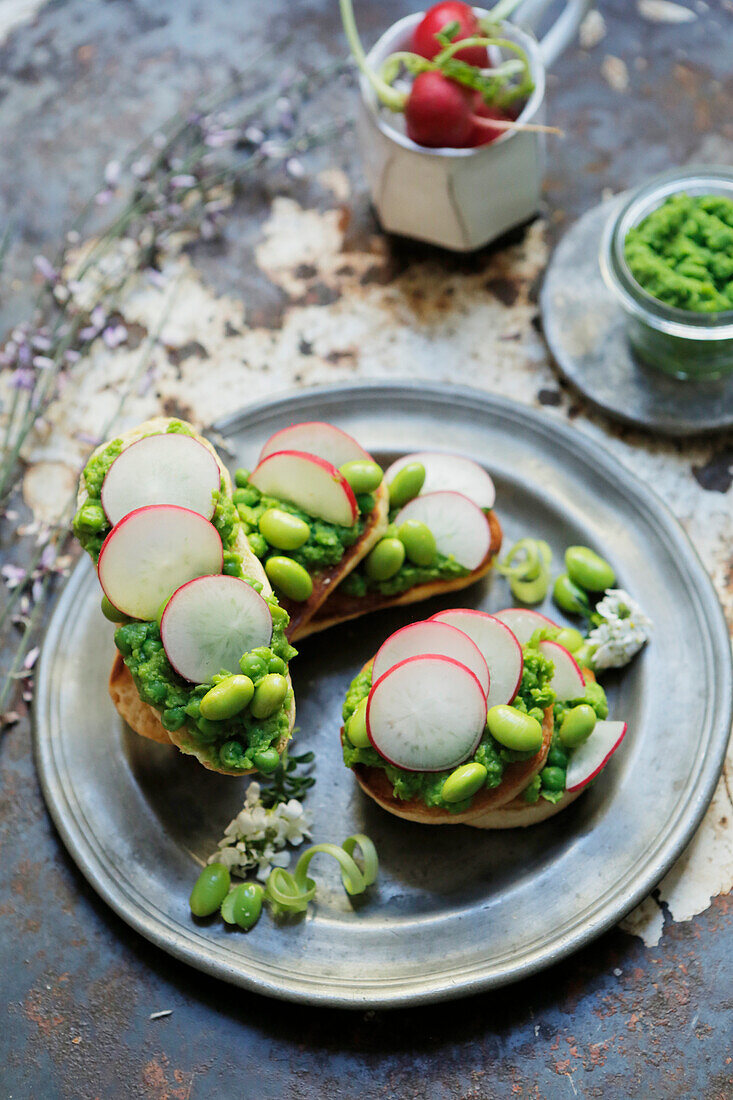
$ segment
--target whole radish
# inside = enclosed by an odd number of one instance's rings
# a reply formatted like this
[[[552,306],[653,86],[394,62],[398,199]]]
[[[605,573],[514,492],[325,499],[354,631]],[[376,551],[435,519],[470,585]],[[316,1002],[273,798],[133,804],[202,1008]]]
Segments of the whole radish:
[[[490,121],[493,120],[503,122],[512,121],[512,116],[502,109],[494,105],[487,104],[479,93],[475,91],[472,103],[472,131],[465,145],[475,147],[491,143],[507,131],[504,127],[491,126]]]
[[[430,7],[413,32],[411,47],[413,52],[429,60],[436,56],[443,48],[435,36],[451,23],[457,23],[460,28],[452,40],[457,41],[482,34],[480,26],[471,6],[458,0],[444,0]],[[485,69],[489,64],[486,46],[472,46],[457,52],[454,56],[458,59]]]
[[[449,79],[441,71],[426,71],[415,77],[405,108],[406,129],[408,137],[419,145],[434,148],[449,147],[460,148],[468,145],[474,132],[474,122],[472,114],[473,91]]]

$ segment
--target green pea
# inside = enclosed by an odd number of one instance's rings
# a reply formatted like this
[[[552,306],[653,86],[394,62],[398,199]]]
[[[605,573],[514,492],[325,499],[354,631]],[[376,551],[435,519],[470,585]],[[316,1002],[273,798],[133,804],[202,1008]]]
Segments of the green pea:
[[[356,495],[356,499],[357,505],[360,515],[367,515],[373,511],[376,501],[374,494],[370,493],[361,493]]]
[[[253,532],[247,536],[248,541],[250,548],[257,558],[263,558],[269,548],[266,539],[258,532]]]
[[[202,716],[196,720],[196,726],[199,740],[207,744],[214,743],[221,735],[221,727],[218,721],[209,719]]]
[[[389,486],[390,508],[401,507],[414,498],[418,496],[424,485],[426,474],[424,466],[418,462],[411,462],[404,465],[394,477]]]
[[[558,733],[561,742],[567,748],[573,748],[584,742],[590,735],[595,727],[597,719],[594,709],[588,704],[581,704],[566,711],[563,717]]]
[[[245,488],[236,488],[232,496],[232,499],[235,505],[239,506],[241,505],[250,508],[259,502],[259,492],[253,487],[249,486]]]
[[[239,662],[242,673],[255,683],[261,679],[268,671],[268,661],[264,658],[251,652],[244,655]]]
[[[75,517],[74,522],[75,527],[90,532],[98,532],[108,525],[107,517],[101,504],[87,502],[80,508]]]
[[[541,746],[543,738],[542,725],[537,719],[508,705],[495,705],[488,710],[487,723],[490,732],[494,738],[506,747],[515,750],[537,752]]]
[[[394,576],[400,569],[405,559],[405,548],[402,542],[397,538],[383,538],[375,546],[366,558],[364,567],[367,575],[370,579],[377,581],[387,580]]]
[[[566,771],[559,767],[544,767],[540,773],[542,787],[550,791],[561,791],[565,789],[566,779]]]
[[[214,862],[203,869],[192,889],[189,900],[191,912],[198,917],[206,917],[217,911],[228,894],[230,886],[230,874],[228,868],[220,862]]]
[[[258,719],[263,719],[271,716],[279,710],[284,700],[288,690],[288,683],[284,676],[272,673],[265,676],[259,683],[254,692],[250,707],[251,714]]]
[[[305,521],[294,515],[278,508],[270,508],[262,514],[259,520],[259,529],[270,545],[278,549],[293,550],[300,548],[309,540],[311,533],[311,528]]]
[[[182,727],[187,719],[184,707],[174,707],[165,709],[162,713],[161,718],[161,722],[165,729],[169,731],[174,732]]]
[[[364,698],[358,705],[352,714],[346,726],[346,734],[351,744],[358,748],[365,748],[370,747],[371,743],[368,736],[366,724],[366,711],[368,699]]]
[[[223,899],[220,909],[222,918],[229,924],[236,924],[245,931],[249,931],[257,922],[261,914],[264,896],[264,888],[258,883],[248,883],[239,884]]]
[[[162,650],[162,643],[159,639],[153,638],[149,638],[142,644],[142,652],[144,656],[149,659],[153,657]]]
[[[592,662],[593,656],[593,651],[588,644],[585,644],[573,653],[574,658],[581,668],[593,668]]]
[[[113,605],[104,594],[101,601],[101,609],[103,616],[111,622],[122,623],[129,621],[129,617]]]
[[[398,537],[404,546],[408,558],[415,565],[425,567],[431,565],[437,554],[436,540],[431,530],[424,523],[409,518],[401,524],[398,530]]]
[[[287,668],[285,661],[281,658],[277,656],[272,656],[267,663],[267,671],[271,673],[276,673],[282,675],[286,674]]]
[[[224,743],[219,750],[219,757],[222,765],[227,768],[232,769],[245,769],[244,750],[240,742],[233,740]]]
[[[277,751],[273,746],[255,753],[253,759],[255,767],[264,774],[268,774],[276,770],[280,763],[280,757]]]
[[[586,616],[590,615],[590,606],[586,593],[565,573],[557,577],[553,589],[553,597],[558,606],[566,612]]]
[[[441,790],[441,796],[446,803],[458,802],[471,797],[483,786],[487,775],[487,770],[485,766],[477,762],[473,762],[461,766],[454,770],[446,779]]]
[[[311,595],[313,590],[313,581],[306,569],[291,558],[284,556],[274,556],[267,559],[265,566],[266,573],[272,584],[282,592],[284,596],[295,601],[300,602],[307,600]]]
[[[279,625],[286,626],[289,621],[289,616],[285,609],[278,605],[268,604],[270,611],[273,624],[275,626]]]
[[[582,546],[571,546],[566,550],[565,557],[566,568],[571,580],[587,591],[600,592],[614,585],[616,578],[615,572],[609,563],[588,547]]]
[[[565,769],[568,763],[568,755],[563,748],[557,741],[553,741],[547,757],[546,763],[548,766],[559,767]]]
[[[355,494],[372,493],[381,483],[383,476],[382,470],[375,462],[364,460],[355,460],[346,463],[340,467],[339,471],[347,481]]]
[[[223,679],[212,687],[203,697],[200,702],[200,713],[205,719],[220,721],[228,719],[239,713],[248,705],[254,694],[255,688],[251,678],[245,675],[232,675]]]
[[[234,477],[235,485],[240,488],[246,487],[248,483],[250,475],[250,471],[244,468],[238,468],[235,472]]]
[[[564,628],[552,639],[573,653],[579,650],[583,645],[585,639],[579,631],[573,628]]]

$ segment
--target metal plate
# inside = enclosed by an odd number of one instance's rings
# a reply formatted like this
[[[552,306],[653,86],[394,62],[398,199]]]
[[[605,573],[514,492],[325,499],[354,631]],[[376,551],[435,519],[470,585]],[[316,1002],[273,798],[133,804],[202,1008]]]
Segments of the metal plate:
[[[733,375],[715,382],[679,381],[636,361],[626,335],[625,314],[603,281],[599,264],[600,241],[607,221],[627,196],[623,193],[585,213],[563,237],[553,254],[544,281],[540,299],[545,337],[560,371],[589,401],[616,419],[666,435],[683,436],[719,431],[733,425]]]
[[[341,762],[338,738],[341,703],[350,679],[391,630],[456,602],[455,598],[375,615],[304,641],[293,669],[298,708],[297,746],[317,750],[317,784],[308,798],[315,813],[314,840],[338,840],[357,830],[372,836],[382,858],[379,882],[368,897],[349,901],[329,860],[315,867],[320,889],[308,920],[279,929],[266,915],[251,934],[231,932],[220,921],[194,922],[186,902],[199,865],[241,804],[246,782],[208,773],[189,758],[138,737],[122,725],[107,696],[106,681],[113,650],[111,628],[99,612],[99,588],[88,561],[76,568],[50,623],[39,667],[35,727],[37,762],[48,807],[72,856],[99,894],[134,928],[171,954],[220,978],[280,998],[347,1007],[388,1006],[451,998],[511,981],[555,962],[614,923],[649,892],[683,849],[703,815],[721,767],[731,722],[731,662],[727,630],[714,590],[687,538],[661,500],[583,434],[500,398],[465,389],[396,383],[334,388],[300,393],[253,406],[219,426],[233,447],[233,464],[251,465],[266,437],[293,420],[328,419],[347,429],[382,460],[427,446],[458,450],[485,464],[497,482],[497,507],[508,543],[529,532],[547,538],[558,561],[568,543],[589,543],[611,558],[621,582],[641,598],[656,627],[654,641],[626,672],[607,681],[613,715],[628,719],[631,732],[598,783],[559,817],[528,830],[486,834],[466,827],[423,828],[391,817],[363,796]],[[510,602],[503,580],[497,577],[460,595],[459,603],[495,610]]]

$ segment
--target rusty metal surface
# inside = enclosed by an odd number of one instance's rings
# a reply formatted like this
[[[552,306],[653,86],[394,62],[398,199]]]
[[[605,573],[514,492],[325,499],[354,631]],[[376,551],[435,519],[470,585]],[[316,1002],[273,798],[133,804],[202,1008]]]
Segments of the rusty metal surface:
[[[127,929],[91,892],[61,847],[45,812],[31,759],[28,723],[4,731],[0,748],[1,907],[0,978],[4,1017],[0,1038],[0,1083],[10,1097],[281,1097],[582,1097],[634,1096],[727,1098],[732,1091],[730,953],[733,918],[729,896],[715,897],[704,913],[674,924],[666,900],[655,909],[663,937],[652,947],[617,929],[542,977],[456,1005],[366,1016],[308,1011],[233,991],[170,960]],[[26,300],[31,256],[52,247],[95,187],[106,160],[125,152],[186,99],[221,82],[244,54],[251,36],[272,37],[287,19],[312,59],[341,54],[342,44],[331,0],[230,5],[220,0],[119,0],[110,4],[65,0],[48,5],[0,45],[0,209],[4,220],[11,212],[18,236],[0,312],[2,330]],[[257,192],[242,202],[223,249],[195,249],[195,262],[210,289],[240,296],[261,334],[292,326],[293,303],[315,312],[379,287],[395,316],[433,340],[445,338],[464,285],[495,307],[506,306],[505,348],[517,350],[504,361],[507,373],[517,367],[523,397],[564,418],[579,418],[649,479],[670,489],[677,512],[697,542],[731,616],[733,569],[722,522],[730,514],[733,444],[730,439],[681,447],[654,443],[593,416],[552,374],[540,345],[525,333],[533,312],[523,281],[501,253],[438,261],[450,294],[441,295],[432,250],[376,238],[349,138],[329,158],[352,181],[333,224],[345,233],[337,248],[359,258],[360,267],[334,263],[325,281],[317,263],[303,261],[299,277],[267,253],[254,262],[272,195]],[[691,24],[660,25],[641,18],[629,0],[601,3],[608,33],[592,50],[571,49],[549,79],[548,117],[569,133],[551,157],[546,184],[550,239],[601,198],[694,155],[730,162],[733,25],[729,0],[688,6],[698,14]],[[329,368],[340,379],[370,347],[332,344],[321,359],[316,321],[296,350],[298,375],[323,381]],[[366,40],[414,3],[372,0],[359,11]],[[709,830],[725,836],[731,804],[723,802]],[[302,206],[324,204],[318,189],[297,194]],[[262,371],[258,395],[274,382]],[[152,1021],[149,1014],[169,1009],[173,1015]]]

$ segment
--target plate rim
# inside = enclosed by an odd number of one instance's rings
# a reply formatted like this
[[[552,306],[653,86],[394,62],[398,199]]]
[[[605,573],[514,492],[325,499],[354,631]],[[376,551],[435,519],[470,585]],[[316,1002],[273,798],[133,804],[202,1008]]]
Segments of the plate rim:
[[[724,761],[733,715],[733,664],[728,627],[718,596],[691,539],[664,501],[586,431],[556,420],[541,411],[488,391],[417,380],[364,380],[352,383],[288,390],[262,399],[215,422],[210,431],[225,436],[241,423],[256,424],[259,419],[290,407],[294,414],[315,400],[326,404],[350,394],[385,394],[397,402],[400,398],[442,406],[468,406],[485,414],[498,410],[506,417],[528,419],[543,435],[561,439],[576,460],[596,464],[600,451],[607,472],[615,471],[626,495],[643,504],[678,552],[684,550],[682,561],[698,604],[703,603],[711,648],[728,654],[717,671],[718,695],[728,702],[711,716],[711,740],[689,795],[656,847],[656,854],[627,896],[611,898],[577,930],[564,936],[550,950],[541,950],[496,974],[481,974],[473,965],[471,975],[437,982],[417,976],[413,982],[401,976],[394,989],[381,981],[372,990],[345,988],[340,979],[326,978],[314,989],[311,978],[274,982],[264,975],[236,972],[221,959],[215,944],[202,951],[188,946],[176,927],[157,921],[134,904],[81,828],[57,770],[52,741],[43,730],[43,713],[51,695],[48,689],[51,661],[50,644],[63,619],[64,597],[81,584],[90,565],[84,558],[77,564],[48,621],[39,660],[32,728],[36,766],[46,805],[65,846],[91,886],[127,925],[174,957],[210,975],[277,999],[351,1009],[402,1007],[418,1003],[431,1003],[466,996],[525,978],[559,961],[605,932],[644,899],[675,862],[697,830],[713,795]]]

